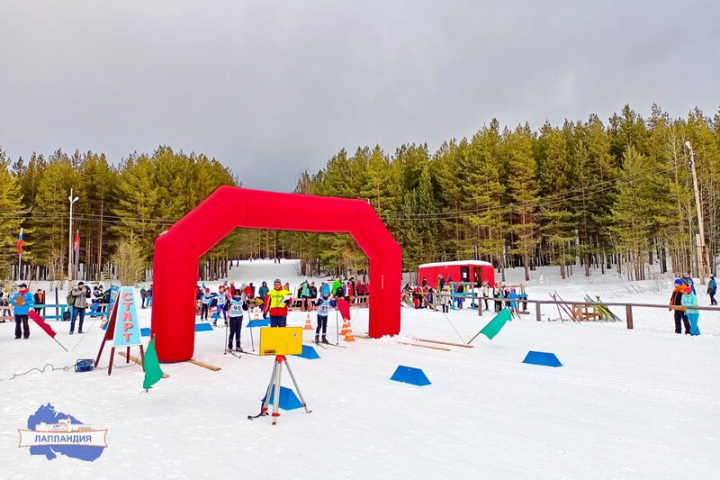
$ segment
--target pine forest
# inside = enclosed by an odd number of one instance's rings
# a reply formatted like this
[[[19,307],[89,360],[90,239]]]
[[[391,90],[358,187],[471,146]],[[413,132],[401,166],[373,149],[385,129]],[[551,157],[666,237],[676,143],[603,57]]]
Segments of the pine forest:
[[[546,123],[535,131],[527,123],[506,128],[493,119],[470,138],[447,140],[434,152],[425,144],[402,145],[390,154],[377,145],[338,151],[319,172],[299,172],[294,193],[368,200],[403,248],[404,271],[413,272],[420,263],[474,259],[492,261],[503,279],[506,268],[523,268],[526,280],[537,265],[556,265],[561,276],[602,274],[613,268],[631,280],[648,279],[648,266],[657,263],[661,272],[690,272],[697,277],[698,211],[691,165],[694,160],[707,255],[713,274],[720,249],[720,109],[712,119],[696,108],[684,118],[674,119],[656,105],[645,119],[627,105],[605,122],[593,114],[585,121],[566,121],[561,125]],[[69,245],[69,189],[79,199],[73,206],[73,228],[80,240],[80,269],[87,281],[121,276],[124,282],[143,281],[151,271],[154,239],[221,185],[246,186],[228,167],[201,154],[177,152],[164,145],[151,154],[134,154],[118,162],[94,152],[34,154],[28,159],[10,159],[0,147],[1,181],[0,270],[4,278],[12,275],[19,261],[15,245],[21,227],[24,233],[23,261],[30,277],[60,281],[67,276]],[[364,275],[368,260],[349,235],[237,229],[199,261],[199,278],[212,279],[225,275],[229,258],[301,258],[302,275]],[[288,215],[319,215],[323,212],[296,212],[289,204]],[[207,228],[222,220],[209,218]]]

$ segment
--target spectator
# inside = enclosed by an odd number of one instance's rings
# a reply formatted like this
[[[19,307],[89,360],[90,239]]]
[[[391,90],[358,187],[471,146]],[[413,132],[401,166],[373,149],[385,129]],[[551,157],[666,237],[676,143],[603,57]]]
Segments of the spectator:
[[[34,296],[34,303],[35,305],[34,309],[36,313],[36,314],[41,315],[41,311],[44,310],[44,307],[38,307],[38,305],[42,305],[45,304],[44,293],[43,289],[38,289]]]
[[[25,283],[20,283],[18,292],[14,294],[10,302],[13,307],[16,325],[15,332],[15,339],[20,339],[22,335],[23,339],[28,339],[30,335],[28,313],[34,304],[34,296],[29,291]]]
[[[87,298],[84,292],[85,292],[84,284],[82,281],[77,283],[77,286],[71,290],[71,295],[73,299],[72,307],[72,316],[69,334],[73,335],[74,331],[76,319],[79,317],[78,333],[82,334],[82,328],[85,314],[85,310],[87,307]]]
[[[670,310],[674,310],[675,332],[677,334],[681,334],[682,332],[681,326],[684,325],[686,334],[690,334],[690,326],[688,318],[685,311],[685,308],[681,307],[683,294],[686,288],[693,289],[685,284],[682,279],[675,279],[675,287],[672,293],[670,301]]]
[[[710,297],[711,303],[711,305],[717,305],[717,301],[716,301],[715,297],[717,290],[717,283],[714,276],[712,275],[711,274],[709,284],[708,282],[707,292]]]
[[[685,286],[681,301],[683,306],[686,307],[685,313],[688,319],[690,326],[689,334],[693,336],[700,335],[698,324],[699,311],[690,307],[698,307],[698,301],[697,296],[689,286]]]

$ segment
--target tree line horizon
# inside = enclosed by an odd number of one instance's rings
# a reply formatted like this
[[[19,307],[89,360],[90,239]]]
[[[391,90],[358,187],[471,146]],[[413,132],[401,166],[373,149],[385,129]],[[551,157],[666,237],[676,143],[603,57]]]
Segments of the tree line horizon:
[[[403,271],[415,271],[420,263],[474,259],[492,261],[503,280],[505,268],[522,267],[528,280],[532,268],[556,264],[563,279],[577,266],[584,275],[613,268],[631,280],[647,279],[649,266],[657,262],[662,272],[699,274],[696,257],[697,214],[688,152],[684,145],[688,141],[693,147],[711,272],[716,273],[716,259],[720,251],[720,110],[710,119],[696,106],[685,118],[672,118],[655,104],[646,120],[627,104],[604,123],[594,113],[585,121],[568,121],[555,127],[548,121],[534,132],[527,123],[503,128],[495,118],[481,127],[473,137],[447,140],[433,153],[426,144],[403,144],[390,155],[378,146],[358,147],[352,154],[343,148],[317,172],[302,171],[297,178],[294,193],[362,199],[370,203],[403,248]],[[113,166],[104,154],[91,152],[67,154],[59,150],[48,156],[33,153],[29,160],[8,158],[0,143],[0,181],[4,187],[0,202],[2,212],[0,270],[6,278],[18,261],[14,246],[21,226],[24,230],[23,260],[44,279],[64,279],[67,275],[69,200],[70,187],[80,199],[73,207],[73,229],[80,231],[81,258],[88,280],[97,280],[113,266],[125,284],[141,281],[152,262],[154,239],[222,185],[242,186],[242,180],[218,161],[202,154],[177,152],[163,145],[150,154],[134,154]],[[301,276],[367,273],[367,259],[348,234],[236,229],[198,262],[200,279],[216,279],[227,275],[229,258],[292,257],[301,259]],[[296,212],[288,205],[289,215],[320,215],[324,212]]]

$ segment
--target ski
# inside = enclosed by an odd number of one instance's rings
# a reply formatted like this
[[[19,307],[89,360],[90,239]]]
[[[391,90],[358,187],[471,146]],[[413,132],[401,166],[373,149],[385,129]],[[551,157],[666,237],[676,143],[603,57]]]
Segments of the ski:
[[[561,321],[565,321],[565,320],[563,316],[563,311],[560,307],[560,304],[555,304],[557,308],[559,316],[559,320]],[[558,300],[555,295],[554,295],[551,293],[549,293],[550,297],[555,301],[557,302]]]
[[[577,317],[572,309],[569,305],[565,303],[558,304],[563,310],[570,318],[572,320],[579,323],[579,321]],[[564,302],[564,301],[559,295],[556,291],[553,296],[553,294],[551,294],[552,298],[556,301]]]
[[[332,343],[328,343],[324,345],[327,345],[332,346],[340,348],[347,348],[346,346],[338,344]]]
[[[602,309],[609,314],[612,320],[615,321],[622,321],[619,317],[612,312],[606,305],[602,304]],[[602,302],[599,296],[596,296],[598,302]]]
[[[325,349],[327,349],[326,344],[323,344],[319,342],[313,342],[314,345],[319,346]]]

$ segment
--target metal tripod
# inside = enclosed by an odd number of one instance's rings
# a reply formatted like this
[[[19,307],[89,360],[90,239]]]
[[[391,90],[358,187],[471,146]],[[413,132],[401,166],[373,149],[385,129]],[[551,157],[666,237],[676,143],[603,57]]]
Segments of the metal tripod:
[[[277,417],[280,416],[279,411],[280,393],[282,374],[282,365],[284,364],[289,373],[303,407],[307,413],[311,413],[307,406],[291,369],[285,355],[277,355],[275,359],[275,363],[262,405],[260,416],[268,415],[271,393],[274,397],[272,417],[273,417],[272,424],[275,425],[277,421]]]

